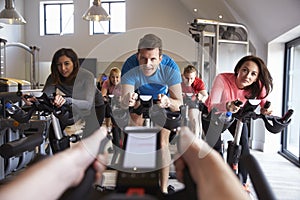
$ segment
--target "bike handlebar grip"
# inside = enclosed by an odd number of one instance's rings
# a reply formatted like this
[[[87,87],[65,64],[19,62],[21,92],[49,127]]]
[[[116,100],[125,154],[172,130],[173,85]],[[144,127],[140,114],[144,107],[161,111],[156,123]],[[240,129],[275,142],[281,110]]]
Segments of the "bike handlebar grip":
[[[80,200],[85,199],[86,196],[90,193],[93,188],[92,185],[94,181],[95,177],[95,173],[96,173],[92,165],[90,165],[86,171],[83,179],[79,185],[75,187],[73,187],[67,190],[59,199],[60,200]]]
[[[241,158],[240,162],[244,164],[244,166],[246,166],[249,173],[250,178],[253,184],[253,186],[257,195],[258,199],[263,199],[274,200],[276,199],[272,190],[271,189],[267,180],[263,173],[262,169],[260,168],[259,164],[255,158],[250,154],[247,155],[242,157]]]
[[[289,109],[280,120],[280,121],[284,123],[288,121],[292,115],[294,111],[293,109]]]
[[[14,156],[17,156],[23,153],[23,152],[35,150],[34,149],[43,142],[43,136],[40,134],[33,134],[28,136],[14,141],[8,142],[0,146],[0,154],[3,158],[7,159]]]
[[[240,106],[244,103],[243,102],[239,100],[235,100],[233,104],[236,106]]]
[[[266,101],[265,105],[264,103],[264,108],[267,109],[271,106],[271,102],[270,101]]]
[[[94,181],[96,172],[94,168],[92,163],[87,169],[85,173],[84,177],[80,184],[77,186],[69,189],[58,199],[61,200],[79,200],[86,199],[85,197],[91,193],[93,189],[92,185]],[[104,148],[106,144],[110,141],[108,137],[106,137],[101,141],[99,149],[99,153],[103,154],[105,152]]]

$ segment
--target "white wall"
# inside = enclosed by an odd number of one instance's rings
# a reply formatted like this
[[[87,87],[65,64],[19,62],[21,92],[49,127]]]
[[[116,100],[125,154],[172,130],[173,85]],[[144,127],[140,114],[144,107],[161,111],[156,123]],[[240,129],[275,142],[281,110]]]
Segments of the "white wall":
[[[282,100],[283,92],[283,85],[284,57],[284,53],[285,47],[283,42],[278,43],[278,42],[268,44],[268,58],[266,62],[267,65],[273,79],[273,90],[268,97],[268,99],[271,103],[271,106],[273,110],[273,115],[278,116],[282,116],[282,106],[283,98]],[[251,142],[252,149],[260,150],[266,152],[271,152],[275,153],[279,151],[281,146],[280,142],[281,140],[281,133],[275,134],[269,132],[264,128],[264,124],[261,119],[256,121],[252,124],[253,132],[252,130],[253,138]]]
[[[268,57],[267,62],[268,66],[273,78],[274,82],[274,91],[270,94],[269,98],[272,103],[272,106],[274,111],[274,115],[280,116],[282,115],[283,91],[283,84],[284,76],[283,78],[284,66],[284,59],[285,43],[294,39],[300,36],[300,25],[284,34],[270,42],[268,46]],[[280,142],[281,138],[281,134],[274,135],[274,134],[266,132],[265,138],[266,138],[265,146],[264,151],[275,151],[273,152],[279,151],[281,147]]]
[[[268,47],[268,67],[272,75],[274,83],[274,88],[273,92],[269,95],[269,98],[272,104],[273,112],[274,115],[281,116],[282,114],[283,93],[284,65],[284,52],[285,48],[284,43],[270,43]],[[273,151],[275,152],[279,151],[281,146],[280,143],[281,138],[281,134],[275,134],[275,135],[266,131],[265,139],[265,146],[264,150],[267,151]]]
[[[74,1],[75,9],[75,31],[74,35],[56,36],[39,36],[39,1],[33,0],[26,0],[25,10],[31,11],[26,13],[26,17],[32,19],[26,26],[26,42],[30,44],[35,44],[41,48],[40,55],[40,61],[49,61],[56,50],[61,47],[72,47],[78,53],[80,57],[85,57],[89,55],[92,50],[111,37],[111,35],[96,35],[90,36],[88,32],[89,28],[89,23],[81,18],[83,14],[89,6],[89,1],[76,0]],[[162,1],[158,0],[126,0],[127,28],[128,31],[136,29],[151,27],[157,27],[174,30],[187,35],[188,26],[186,22],[191,20],[189,14],[182,9],[181,4],[176,0],[166,0]],[[131,48],[131,50],[135,50],[136,48],[138,38],[134,37],[123,40],[121,43],[115,44],[104,51],[114,57],[120,57],[120,54],[115,55],[117,50],[123,46],[127,46]],[[100,54],[96,56],[100,60],[112,61],[109,59]]]
[[[267,42],[262,39],[264,38],[260,38],[258,34],[257,36],[256,30],[255,32],[254,29],[250,29],[253,27],[249,24],[248,20],[239,15],[233,8],[232,9],[228,3],[227,2],[227,6],[229,10],[230,10],[232,14],[239,23],[243,24],[247,27],[249,36],[249,40],[253,45],[255,49],[255,55],[259,56],[260,57],[264,60],[266,60],[267,56]]]
[[[143,34],[151,32],[158,34],[163,40],[164,49],[176,55],[178,59],[190,60],[191,62],[196,60],[195,45],[188,32],[188,22],[193,20],[192,15],[186,10],[178,0],[126,0],[127,26],[127,32],[115,35],[89,35],[89,22],[83,20],[82,16],[89,6],[89,0],[74,0],[75,33],[73,35],[51,36],[40,36],[39,29],[39,1],[33,0],[26,0],[25,6],[26,18],[31,19],[26,25],[25,36],[27,44],[38,46],[40,48],[39,59],[42,63],[51,61],[52,56],[56,50],[62,47],[68,47],[72,48],[78,53],[79,57],[90,57],[97,58],[98,62],[98,66],[97,72],[104,72],[110,63],[115,61],[122,62],[131,54],[136,51],[138,40]]]

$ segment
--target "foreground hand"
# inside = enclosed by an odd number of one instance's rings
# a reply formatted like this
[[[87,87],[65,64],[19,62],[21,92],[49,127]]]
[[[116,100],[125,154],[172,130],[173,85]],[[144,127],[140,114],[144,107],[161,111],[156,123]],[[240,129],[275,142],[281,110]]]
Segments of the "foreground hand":
[[[96,160],[94,161],[93,166],[96,172],[95,183],[98,184],[102,182],[103,173],[106,169],[106,165],[108,164],[107,159],[107,155],[101,154],[99,155],[98,155]]]
[[[183,182],[184,176],[184,169],[188,166],[190,172],[192,176],[195,183],[199,181],[196,177],[200,176],[201,172],[202,173],[199,169],[199,165],[198,161],[203,159],[211,153],[214,153],[214,150],[206,143],[201,139],[197,138],[193,132],[187,127],[181,127],[180,130],[179,147],[178,145],[179,150],[179,154],[177,155],[176,155],[178,159],[174,162],[176,172],[176,176],[178,180],[178,181]]]

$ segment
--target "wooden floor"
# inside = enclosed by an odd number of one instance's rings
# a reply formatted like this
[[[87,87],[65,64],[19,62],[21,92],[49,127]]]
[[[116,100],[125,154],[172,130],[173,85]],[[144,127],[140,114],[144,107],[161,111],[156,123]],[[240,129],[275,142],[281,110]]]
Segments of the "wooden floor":
[[[280,155],[276,153],[268,153],[257,151],[250,151],[254,157],[258,160],[261,167],[266,177],[275,196],[279,200],[300,200],[300,168],[299,168],[290,162]],[[252,186],[251,188],[252,193],[254,193]],[[254,199],[258,199],[255,196]]]

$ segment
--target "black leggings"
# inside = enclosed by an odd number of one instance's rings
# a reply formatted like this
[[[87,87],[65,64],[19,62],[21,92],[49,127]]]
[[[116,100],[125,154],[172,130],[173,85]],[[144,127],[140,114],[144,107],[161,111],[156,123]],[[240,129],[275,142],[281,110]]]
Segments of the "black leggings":
[[[249,142],[248,140],[249,136],[248,132],[249,134],[247,123],[244,123],[242,128],[242,132],[240,140],[240,144],[242,148],[241,151],[241,157],[245,156],[250,154],[249,146]],[[241,173],[243,183],[246,183],[247,181],[248,170],[247,172],[246,167],[246,166],[242,165],[244,164],[239,163],[238,166],[238,170],[240,175]],[[234,136],[235,132],[236,122],[232,124],[228,129],[233,136]]]
[[[246,155],[250,154],[248,139],[248,128],[246,123],[244,123],[242,128],[242,132],[240,140],[240,144],[242,148],[241,151],[241,157]],[[246,183],[247,179],[248,171],[247,173],[246,167],[245,167],[240,162],[238,166],[239,174],[241,174],[243,183]],[[210,144],[214,149],[222,154],[222,145],[223,141],[221,141],[221,138],[219,134],[217,141],[212,144]],[[202,120],[202,124],[204,132],[205,133],[207,133],[208,132],[209,124],[210,121],[208,121]],[[228,129],[230,133],[234,136],[235,132],[236,124],[236,120]]]

